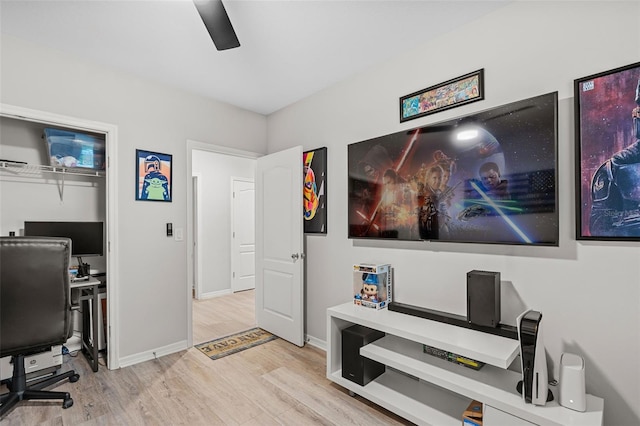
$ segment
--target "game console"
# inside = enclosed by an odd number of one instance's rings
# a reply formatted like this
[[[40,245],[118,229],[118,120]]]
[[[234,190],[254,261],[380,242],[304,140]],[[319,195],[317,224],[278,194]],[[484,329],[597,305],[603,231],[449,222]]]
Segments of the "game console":
[[[501,319],[501,298],[500,289],[501,277],[499,272],[472,270],[467,273],[467,321],[471,324],[490,327],[498,327]]]
[[[539,311],[529,310],[522,313],[517,319],[517,324],[518,336],[520,344],[520,353],[522,373],[522,380],[518,383],[517,388],[518,392],[522,394],[524,401],[536,405],[544,405],[549,401],[553,400],[553,395],[548,388],[548,373],[545,349],[543,341],[542,324],[542,315]]]

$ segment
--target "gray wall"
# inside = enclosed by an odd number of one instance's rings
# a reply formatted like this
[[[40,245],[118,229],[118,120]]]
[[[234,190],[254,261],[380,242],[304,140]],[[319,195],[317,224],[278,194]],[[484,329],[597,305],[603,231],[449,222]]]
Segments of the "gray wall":
[[[326,340],[326,307],[351,300],[351,264],[364,261],[390,262],[395,269],[395,295],[399,301],[465,316],[466,272],[474,269],[500,271],[503,282],[503,319],[514,325],[516,312],[526,306],[543,312],[545,339],[552,375],[556,377],[561,352],[574,352],[586,357],[587,391],[605,399],[605,424],[640,425],[640,364],[632,361],[635,354],[640,353],[640,253],[639,243],[577,242],[574,235],[574,156],[573,79],[640,61],[640,2],[555,2],[517,2],[391,61],[347,80],[269,116],[269,152],[276,152],[303,142],[305,149],[328,146],[328,235],[307,237],[307,333],[314,338]],[[357,142],[554,91],[559,91],[559,183],[560,247],[546,248],[461,244],[370,242],[347,239],[347,145]],[[399,124],[398,97],[480,68],[485,68],[486,100]]]
[[[2,103],[74,117],[118,125],[118,158],[110,160],[118,163],[117,189],[119,199],[115,201],[119,218],[117,231],[120,251],[116,254],[120,269],[117,277],[108,277],[109,282],[118,282],[119,290],[117,304],[119,316],[119,358],[133,360],[145,357],[153,351],[186,345],[188,327],[186,279],[187,273],[186,240],[179,242],[165,236],[165,223],[172,222],[176,228],[186,229],[186,192],[192,185],[186,171],[187,140],[194,140],[262,154],[266,151],[266,117],[221,103],[168,88],[113,70],[80,60],[70,55],[3,35],[1,40],[0,99]],[[135,148],[173,154],[173,203],[135,202]]]

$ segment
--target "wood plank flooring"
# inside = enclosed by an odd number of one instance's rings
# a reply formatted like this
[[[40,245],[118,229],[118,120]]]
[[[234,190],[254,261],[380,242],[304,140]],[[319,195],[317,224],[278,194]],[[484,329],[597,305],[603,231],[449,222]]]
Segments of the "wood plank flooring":
[[[93,373],[82,355],[75,357],[66,356],[62,370],[73,368],[82,376],[77,383],[63,382],[54,389],[71,392],[75,406],[64,410],[58,402],[31,401],[19,403],[2,421],[3,426],[32,425],[297,425],[406,425],[410,423],[359,397],[351,397],[346,390],[326,379],[325,352],[308,345],[301,348],[279,339],[214,361],[194,348],[154,360],[111,371],[102,366],[97,373]],[[255,326],[253,310],[253,290],[202,301],[193,301],[194,342],[203,342]]]
[[[202,343],[238,332],[243,331],[256,326],[255,311],[255,290],[248,290],[214,298],[201,300],[193,300],[193,343],[196,344]]]

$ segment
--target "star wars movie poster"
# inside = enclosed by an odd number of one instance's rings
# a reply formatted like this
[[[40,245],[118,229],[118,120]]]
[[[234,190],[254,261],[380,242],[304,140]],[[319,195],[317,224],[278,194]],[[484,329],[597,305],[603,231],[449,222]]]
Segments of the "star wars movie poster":
[[[304,229],[304,233],[319,233],[326,234],[327,230],[326,196],[327,148],[323,147],[315,150],[307,151],[303,153],[303,207]]]
[[[142,150],[136,150],[136,200],[147,201],[155,201],[172,202],[172,155]]]
[[[579,174],[577,220],[577,239],[617,239],[640,240],[640,62],[632,65],[576,80],[575,85],[576,111],[576,140]]]
[[[472,115],[376,138],[348,146],[349,192],[349,237],[436,241],[558,245],[558,223],[556,183],[557,141],[557,93],[555,92],[480,112]]]

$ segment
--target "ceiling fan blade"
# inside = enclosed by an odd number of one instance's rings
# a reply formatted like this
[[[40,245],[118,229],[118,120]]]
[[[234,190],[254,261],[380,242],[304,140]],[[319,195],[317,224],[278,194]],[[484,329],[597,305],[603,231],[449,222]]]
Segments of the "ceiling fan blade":
[[[195,5],[218,51],[239,47],[240,43],[221,0],[194,0]]]

